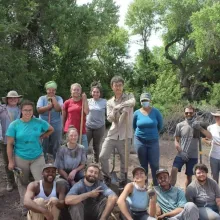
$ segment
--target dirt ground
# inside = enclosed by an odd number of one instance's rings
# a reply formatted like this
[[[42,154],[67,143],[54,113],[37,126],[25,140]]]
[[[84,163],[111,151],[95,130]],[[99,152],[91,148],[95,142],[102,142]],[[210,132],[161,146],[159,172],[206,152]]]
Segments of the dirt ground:
[[[0,220],[23,220],[27,218],[21,218],[21,210],[19,206],[19,197],[17,189],[16,189],[12,192],[7,192],[5,189],[6,184],[5,181],[5,176],[4,169],[2,161],[2,157],[0,157]],[[160,143],[160,155],[161,153],[160,162],[160,166],[169,170],[170,171],[171,169],[173,160],[176,154],[176,151],[174,147],[173,141],[165,140],[161,140]],[[129,163],[129,176],[127,177],[131,178],[131,170],[139,164],[136,154],[130,154]],[[185,170],[182,170],[182,172],[178,174],[177,186],[184,188],[185,174]],[[203,153],[203,162],[207,165],[209,165],[208,158],[208,154],[210,149],[208,147],[204,147]],[[119,170],[119,158],[117,154],[116,157],[116,166],[115,170],[118,174]],[[151,182],[151,175],[149,172],[149,182]],[[91,160],[91,156],[89,156],[89,160]],[[112,163],[111,159],[109,163]]]

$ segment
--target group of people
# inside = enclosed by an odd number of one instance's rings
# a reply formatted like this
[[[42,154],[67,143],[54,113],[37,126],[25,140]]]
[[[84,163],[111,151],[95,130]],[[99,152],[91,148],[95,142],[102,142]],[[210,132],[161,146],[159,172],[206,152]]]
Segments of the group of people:
[[[0,144],[7,176],[7,191],[12,191],[16,181],[24,211],[31,210],[28,215],[30,219],[37,219],[36,214],[47,219],[56,219],[59,214],[59,210],[68,204],[71,219],[87,219],[87,214],[90,218],[99,219],[107,219],[117,201],[123,219],[153,219],[157,215],[159,219],[198,219],[198,215],[214,215],[211,211],[216,213],[218,206],[218,187],[214,186],[215,182],[207,177],[208,169],[198,165],[198,147],[201,133],[211,141],[212,146],[210,162],[213,177],[218,183],[220,153],[218,149],[220,145],[220,111],[213,113],[217,124],[210,125],[206,131],[202,123],[195,118],[195,109],[191,106],[187,106],[184,110],[185,120],[177,124],[175,134],[175,147],[177,151],[177,155],[174,160],[170,177],[167,170],[159,169],[160,150],[159,143],[159,134],[163,127],[163,118],[159,110],[153,106],[151,95],[145,92],[141,94],[140,99],[141,108],[133,112],[136,101],[132,93],[124,93],[124,79],[119,76],[114,76],[111,81],[111,86],[114,96],[108,101],[102,97],[102,88],[99,82],[92,83],[90,93],[92,98],[88,99],[80,84],[76,83],[72,84],[70,90],[71,98],[63,102],[62,98],[56,95],[57,85],[54,81],[45,83],[46,95],[40,97],[37,104],[38,119],[34,115],[34,103],[27,100],[22,102],[22,96],[15,91],[10,91],[2,100],[5,104],[0,105]],[[114,192],[107,187],[111,184],[111,175],[108,161],[115,147],[120,157],[120,186],[125,188],[118,200]],[[134,182],[126,184],[126,159],[125,144],[130,151],[132,140],[141,166],[132,171]],[[181,171],[183,165],[186,165],[186,198],[182,191],[174,186],[177,178],[177,173]],[[93,139],[93,164],[87,165],[88,146]],[[147,190],[148,180],[148,165],[150,165],[154,189]],[[105,114],[111,126],[102,145],[101,144],[105,131]],[[201,171],[197,178],[196,183],[192,183],[192,175],[196,174],[197,170]],[[48,155],[53,155],[54,164],[48,164]],[[67,140],[65,144],[61,146],[63,132]],[[31,172],[35,181],[28,185]],[[198,194],[198,187],[202,187],[203,194]],[[41,198],[47,200],[43,209]],[[98,180],[101,173],[104,180]],[[58,171],[59,178],[54,180]],[[162,212],[158,212],[158,203]],[[208,194],[214,189],[212,196]],[[200,176],[205,176],[202,182]],[[201,206],[205,209],[196,208]],[[51,211],[55,205],[55,210]],[[100,167],[96,164],[100,163]]]

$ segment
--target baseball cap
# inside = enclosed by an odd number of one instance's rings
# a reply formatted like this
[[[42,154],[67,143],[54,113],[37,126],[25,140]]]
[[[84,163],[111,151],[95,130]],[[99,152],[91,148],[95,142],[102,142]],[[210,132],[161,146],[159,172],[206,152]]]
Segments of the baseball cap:
[[[134,176],[137,170],[141,170],[144,171],[145,175],[146,174],[146,170],[142,167],[141,166],[134,168],[132,172],[133,177]]]
[[[49,168],[53,168],[57,169],[57,167],[51,163],[47,164],[46,163],[42,170],[42,173],[45,169]]]
[[[169,173],[167,169],[162,168],[156,171],[156,176],[157,178],[159,174],[162,173],[167,173],[169,176]]]
[[[151,100],[151,96],[150,93],[142,93],[140,97],[140,102],[144,101],[145,100]]]

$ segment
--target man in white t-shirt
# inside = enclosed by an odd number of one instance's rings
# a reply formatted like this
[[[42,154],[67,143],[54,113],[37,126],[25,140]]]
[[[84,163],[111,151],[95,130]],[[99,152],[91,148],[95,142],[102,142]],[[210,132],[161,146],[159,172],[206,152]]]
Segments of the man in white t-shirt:
[[[212,138],[210,156],[210,163],[212,175],[213,179],[218,183],[219,181],[220,163],[220,110],[218,110],[214,113],[210,113],[214,116],[216,123],[209,126],[208,126],[207,130],[212,134]]]

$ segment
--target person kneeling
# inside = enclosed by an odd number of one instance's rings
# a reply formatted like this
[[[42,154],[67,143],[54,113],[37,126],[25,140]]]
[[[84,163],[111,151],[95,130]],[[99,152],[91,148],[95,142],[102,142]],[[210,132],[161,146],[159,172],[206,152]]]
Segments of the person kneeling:
[[[125,187],[122,193],[119,198],[117,203],[122,213],[123,217],[124,220],[155,220],[157,219],[153,217],[156,215],[156,196],[153,190],[149,195],[145,184],[147,178],[145,169],[142,167],[136,167],[132,172],[134,182],[128,183]],[[147,210],[148,206],[149,208],[148,213]]]
[[[99,166],[95,164],[91,164],[87,166],[85,173],[85,177],[75,184],[73,186],[70,190],[65,199],[65,203],[69,206],[69,210],[72,220],[81,220],[86,219],[95,220],[99,219],[100,220],[107,220],[117,201],[117,197],[115,193],[105,185],[102,181],[98,180],[100,172]]]
[[[42,172],[43,180],[31,182],[28,186],[25,194],[24,201],[24,206],[29,209],[28,215],[27,216],[27,220],[58,220],[60,212],[60,208],[61,210],[65,205],[64,201],[66,192],[66,188],[64,184],[60,183],[56,183],[55,179],[56,175],[56,167],[52,164],[46,164],[44,167]]]
[[[195,204],[192,202],[187,202],[184,192],[180,189],[176,187],[170,185],[169,178],[169,172],[165,169],[159,169],[156,173],[157,179],[159,186],[155,186],[154,188],[157,195],[157,202],[159,206],[157,212],[158,220],[162,219],[177,220],[198,220],[199,218],[199,211]]]

